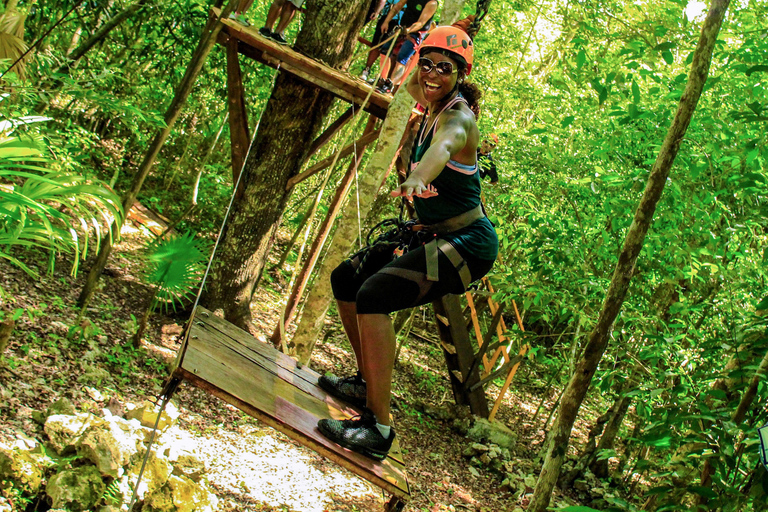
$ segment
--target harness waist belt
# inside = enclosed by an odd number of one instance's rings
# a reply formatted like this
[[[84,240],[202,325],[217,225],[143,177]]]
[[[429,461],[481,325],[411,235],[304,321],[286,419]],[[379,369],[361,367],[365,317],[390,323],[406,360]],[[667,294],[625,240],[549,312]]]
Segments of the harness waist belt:
[[[449,233],[461,229],[470,225],[485,216],[482,203],[474,208],[456,216],[431,225],[417,225],[419,230],[425,231],[439,235]]]

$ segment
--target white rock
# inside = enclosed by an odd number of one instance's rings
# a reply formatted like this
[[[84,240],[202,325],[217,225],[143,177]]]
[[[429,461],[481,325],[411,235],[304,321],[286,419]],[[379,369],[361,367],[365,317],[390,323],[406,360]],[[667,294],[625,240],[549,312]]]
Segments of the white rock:
[[[45,422],[44,429],[49,438],[52,448],[60,455],[70,452],[74,452],[82,437],[88,428],[92,426],[104,422],[100,418],[88,413],[79,413],[75,415],[69,415],[57,414],[49,416]]]

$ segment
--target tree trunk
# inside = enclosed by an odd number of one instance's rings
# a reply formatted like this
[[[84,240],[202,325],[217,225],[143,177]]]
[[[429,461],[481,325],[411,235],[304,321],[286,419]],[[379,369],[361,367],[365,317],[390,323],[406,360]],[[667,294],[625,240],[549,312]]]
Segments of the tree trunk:
[[[209,288],[202,302],[211,310],[223,312],[225,319],[246,330],[252,331],[250,307],[251,297],[262,271],[284,208],[290,195],[286,188],[287,181],[299,172],[309,149],[308,141],[312,141],[322,126],[322,122],[333,102],[333,95],[289,74],[280,72],[264,111],[241,176],[240,190],[236,194],[229,219],[224,229],[218,252],[210,275]],[[338,0],[321,0],[309,3],[294,49],[307,57],[322,61],[335,68],[347,68],[365,16],[365,6],[361,3]]]
[[[557,419],[554,426],[552,439],[528,510],[534,512],[545,512],[549,504],[552,492],[566,454],[571,431],[581,404],[586,394],[595,371],[607,345],[611,329],[624,301],[639,253],[650,225],[658,202],[707,78],[713,49],[730,0],[713,0],[709,11],[703,24],[701,34],[693,58],[687,84],[680,100],[677,112],[664,140],[658,156],[654,164],[631,226],[628,232],[596,324],[590,335],[582,357],[567,387]]]
[[[216,18],[211,18],[207,23],[202,33],[201,38],[164,118],[166,126],[156,134],[145,157],[134,176],[130,189],[123,197],[123,209],[125,218],[133,205],[151,168],[178,118],[211,49],[215,43],[218,34],[223,26]],[[96,288],[100,275],[105,267],[112,249],[112,236],[108,235],[101,240],[99,253],[87,277],[86,282],[78,298],[78,307],[84,308],[90,300]],[[222,13],[222,17],[227,17],[238,0],[230,0]],[[111,233],[117,236],[122,225],[114,222],[111,227]]]
[[[460,19],[465,2],[465,0],[445,0],[440,18],[441,25],[451,25]]]
[[[625,395],[630,390],[625,390],[625,394],[619,398],[613,409],[613,413],[608,423],[605,427],[603,434],[597,446],[596,453],[599,454],[601,450],[610,450],[614,448],[616,439],[633,398]],[[596,458],[588,465],[590,469],[595,476],[599,478],[607,478],[609,474],[608,459],[604,459],[600,460]]]
[[[315,283],[305,302],[302,317],[290,345],[291,350],[304,365],[308,362],[316,340],[322,328],[325,315],[333,297],[330,287],[330,273],[346,258],[358,236],[357,229],[358,212],[351,203],[342,211],[342,218],[339,223],[326,255],[315,279]],[[366,218],[384,180],[394,164],[414,103],[411,97],[403,87],[395,94],[382,127],[376,148],[364,172],[359,175],[358,192],[360,200],[360,218]]]

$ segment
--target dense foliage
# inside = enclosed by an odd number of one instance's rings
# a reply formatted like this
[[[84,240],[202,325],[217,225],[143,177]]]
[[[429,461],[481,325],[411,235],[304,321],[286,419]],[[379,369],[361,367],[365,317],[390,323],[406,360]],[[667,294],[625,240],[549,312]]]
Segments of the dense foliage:
[[[620,414],[618,439],[595,452],[595,462],[608,461],[616,493],[593,502],[593,507],[623,510],[688,510],[696,503],[708,510],[759,510],[768,505],[768,475],[758,460],[755,428],[768,421],[765,378],[758,379],[756,398],[742,414],[739,405],[768,349],[766,322],[768,151],[766,145],[768,2],[748,0],[732,5],[722,29],[707,85],[683,144],[634,273],[631,290],[613,330],[611,346],[598,372],[593,392],[600,413]],[[516,342],[530,342],[541,380],[561,389],[595,320],[642,189],[684,87],[700,27],[693,2],[663,0],[640,2],[542,2],[495,0],[476,41],[477,61],[471,76],[485,92],[480,130],[499,134],[501,143],[495,154],[502,182],[484,193],[501,238],[502,252],[492,278],[502,302],[518,301],[528,333],[518,333]],[[38,44],[26,61],[23,80],[14,69],[2,77],[10,96],[0,104],[5,120],[43,113],[51,119],[35,124],[50,150],[44,153],[63,173],[111,182],[118,191],[125,190],[183,74],[209,12],[207,3],[196,0],[165,4],[108,0],[55,2],[40,0],[7,7],[26,15],[24,42]],[[214,238],[229,201],[231,176],[226,119],[225,54],[220,48],[212,52],[189,101],[140,196],[141,202],[200,235]],[[242,59],[250,126],[255,127],[273,82],[273,70]],[[284,217],[286,227],[296,230],[323,177],[319,176],[298,188]],[[84,45],[102,26],[128,8],[133,13],[84,52]],[[42,201],[60,231],[67,226],[46,195]],[[246,16],[263,21],[269,3],[256,3]],[[197,173],[201,171],[197,209],[190,209]],[[340,139],[360,133],[361,123],[351,123]],[[118,215],[109,198],[95,206]],[[351,72],[359,71],[366,52],[361,48]],[[3,183],[17,183],[21,166],[15,166],[16,177],[2,176]],[[35,178],[50,185],[64,175]],[[615,406],[624,398],[631,400],[628,409]],[[326,210],[329,194],[325,194],[318,217]],[[325,158],[334,146],[313,157]]]

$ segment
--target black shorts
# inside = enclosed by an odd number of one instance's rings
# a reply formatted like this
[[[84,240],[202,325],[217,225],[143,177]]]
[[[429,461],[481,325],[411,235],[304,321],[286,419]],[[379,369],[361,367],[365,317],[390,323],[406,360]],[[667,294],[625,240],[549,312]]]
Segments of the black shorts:
[[[438,281],[427,281],[426,276],[426,259],[424,246],[420,246],[393,260],[391,249],[372,253],[365,258],[362,270],[356,274],[356,270],[360,263],[360,258],[356,257],[346,260],[332,272],[331,281],[334,297],[340,301],[356,303],[358,314],[386,314],[428,303],[450,293],[459,294],[464,292],[464,286],[457,270],[447,257],[442,252],[438,252]],[[490,270],[494,262],[462,255],[465,259],[473,281],[481,278]],[[395,276],[384,269],[398,269]]]

